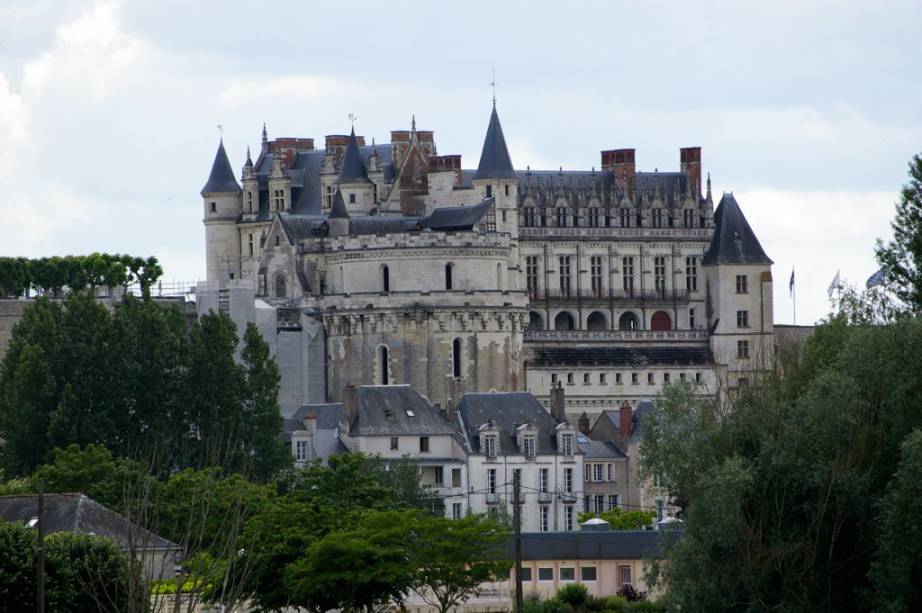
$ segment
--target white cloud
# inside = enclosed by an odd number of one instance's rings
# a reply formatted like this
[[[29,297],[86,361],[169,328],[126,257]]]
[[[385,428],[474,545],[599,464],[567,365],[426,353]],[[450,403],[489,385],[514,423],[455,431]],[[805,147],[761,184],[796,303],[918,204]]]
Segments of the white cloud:
[[[283,100],[293,103],[316,103],[332,97],[339,97],[349,92],[355,94],[359,93],[358,85],[328,76],[288,75],[277,77],[268,77],[234,78],[220,94],[219,99],[227,109],[242,106],[258,106],[264,103],[266,99]]]

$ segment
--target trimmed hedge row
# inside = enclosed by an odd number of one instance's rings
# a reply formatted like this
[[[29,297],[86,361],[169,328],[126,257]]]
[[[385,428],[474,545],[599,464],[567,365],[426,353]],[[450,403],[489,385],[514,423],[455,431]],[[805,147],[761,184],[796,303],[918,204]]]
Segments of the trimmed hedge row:
[[[137,283],[145,296],[149,293],[149,289],[160,277],[163,271],[155,257],[141,258],[128,255],[94,253],[86,256],[57,256],[37,259],[0,257],[0,296],[17,297],[34,290],[59,294],[65,287],[74,290],[90,287],[128,287]]]

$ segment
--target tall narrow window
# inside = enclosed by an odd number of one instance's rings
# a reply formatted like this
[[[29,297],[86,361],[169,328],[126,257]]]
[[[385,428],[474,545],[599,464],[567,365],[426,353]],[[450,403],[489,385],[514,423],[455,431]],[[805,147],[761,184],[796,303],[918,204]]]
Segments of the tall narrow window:
[[[276,278],[276,297],[281,298],[286,297],[287,293],[286,286],[286,280],[284,274],[279,274]]]
[[[487,470],[487,481],[486,486],[488,494],[496,494],[496,468],[491,468]]]
[[[558,227],[567,227],[567,209],[564,207],[557,207],[556,210],[556,221]]]
[[[686,289],[690,292],[694,292],[698,290],[697,261],[697,257],[686,257]]]
[[[620,226],[623,228],[629,228],[631,224],[630,223],[631,218],[630,214],[630,210],[626,208],[620,208]]]
[[[572,531],[574,528],[574,509],[573,505],[565,505],[565,531]]]
[[[486,196],[487,198],[491,198],[493,194],[492,187],[492,185],[487,185],[486,188]]]
[[[539,475],[539,491],[542,493],[549,493],[549,468],[541,468]]]
[[[452,357],[453,365],[453,377],[458,378],[462,377],[461,370],[461,358],[462,344],[461,339],[457,338],[453,340],[453,353]]]
[[[445,290],[453,290],[453,270],[454,266],[451,262],[445,265]]]
[[[663,227],[663,209],[655,208],[652,212],[652,224],[654,228],[659,228]]]
[[[694,210],[690,209],[683,210],[684,224],[685,228],[690,228],[694,226]]]
[[[549,532],[549,507],[543,504],[540,508],[540,527],[542,532]]]
[[[382,292],[390,292],[390,281],[389,268],[387,265],[383,265],[381,270],[382,280]]]
[[[246,196],[247,204],[246,209],[247,209],[246,213],[252,213],[253,211],[253,192],[251,191],[247,191],[247,198]]]
[[[656,256],[654,259],[654,286],[656,290],[661,291],[665,290],[666,284],[666,260],[665,256]]]
[[[749,328],[748,310],[739,310],[736,312],[737,326],[739,328]]]
[[[594,296],[599,298],[603,295],[602,270],[602,256],[590,256],[590,272],[591,288]]]
[[[736,275],[736,294],[748,294],[748,279],[746,275]]]
[[[695,308],[689,308],[688,314],[689,320],[689,328],[694,330],[696,323],[696,317]]]
[[[738,340],[737,343],[737,359],[748,359],[750,354],[749,349],[749,342],[745,340]]]
[[[599,227],[599,207],[592,207],[588,209],[588,223],[589,227]]]
[[[248,236],[248,248],[249,254],[250,256],[254,256],[254,237],[253,233],[249,233]]]
[[[382,385],[389,385],[388,349],[382,346],[380,349],[380,380]]]
[[[528,227],[534,227],[535,217],[534,208],[530,206],[523,208],[523,226]]]
[[[622,270],[623,290],[629,294],[633,294],[634,288],[634,257],[629,256],[622,258]]]
[[[564,493],[573,493],[573,468],[569,467],[564,468]]]
[[[571,277],[570,256],[559,256],[559,279],[561,295],[565,297],[569,297],[571,288]]]
[[[538,256],[526,256],[526,281],[528,293],[531,298],[536,298],[538,295]]]
[[[561,446],[560,453],[565,456],[569,456],[573,454],[573,438],[572,434],[561,434]]]

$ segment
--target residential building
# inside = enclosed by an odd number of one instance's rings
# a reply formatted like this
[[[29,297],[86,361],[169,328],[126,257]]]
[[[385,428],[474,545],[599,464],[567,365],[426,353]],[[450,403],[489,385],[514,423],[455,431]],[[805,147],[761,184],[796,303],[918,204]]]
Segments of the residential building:
[[[599,514],[612,509],[634,510],[630,505],[628,492],[629,476],[629,457],[613,440],[592,440],[581,432],[577,436],[578,445],[583,453],[584,469],[584,488],[583,511]]]

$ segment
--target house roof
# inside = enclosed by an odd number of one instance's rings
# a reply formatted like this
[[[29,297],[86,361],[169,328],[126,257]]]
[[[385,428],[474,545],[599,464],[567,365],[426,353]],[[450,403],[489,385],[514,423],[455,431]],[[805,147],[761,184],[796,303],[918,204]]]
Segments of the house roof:
[[[349,219],[349,215],[341,191],[338,187],[333,198],[333,202],[329,219]]]
[[[278,213],[279,219],[282,226],[287,235],[294,241],[319,236],[321,229],[327,221],[323,216],[307,215],[301,215],[289,213]]]
[[[615,442],[610,440],[602,441],[591,440],[586,436],[582,434],[577,434],[577,443],[584,454],[585,460],[596,459],[628,459],[627,454],[619,448]]]
[[[44,524],[46,533],[65,532],[106,537],[113,541],[122,549],[178,549],[179,545],[161,537],[137,525],[83,494],[77,493],[44,494]],[[0,496],[0,519],[10,522],[18,521],[27,524],[38,515],[38,495],[16,495],[14,496]]]
[[[219,144],[207,182],[200,192],[203,196],[208,193],[242,193],[242,189],[237,181],[224,147],[222,138]]]
[[[455,431],[439,410],[435,409],[421,395],[408,385],[366,385],[357,388],[357,418],[350,434],[354,436],[437,435],[454,435]]]
[[[652,400],[645,399],[638,402],[634,408],[632,414],[631,439],[642,435],[644,417],[656,408]],[[593,430],[597,421],[604,420],[608,420],[615,430],[620,432],[620,412],[617,410],[603,410],[599,415],[593,425]]]
[[[715,229],[711,243],[702,260],[703,265],[724,264],[773,264],[772,260],[766,255],[732,193],[724,193],[714,215]]]
[[[476,180],[481,179],[516,179],[516,174],[514,170],[494,103],[477,171],[473,178]]]
[[[430,215],[419,220],[419,224],[423,228],[441,231],[448,231],[469,230],[483,219],[494,202],[494,198],[488,198],[473,206],[449,207],[435,208]]]
[[[535,356],[533,364],[543,366],[612,366],[641,367],[649,365],[706,365],[712,362],[710,349],[705,345],[700,346],[680,347],[671,346],[659,347],[569,347],[539,347],[532,350]]]
[[[616,530],[612,531],[579,531],[522,533],[522,560],[640,560],[659,553],[659,532],[651,530]],[[514,553],[514,540],[511,536],[506,544],[506,555],[512,557]]]
[[[350,135],[337,180],[337,183],[370,183],[367,173],[365,162],[360,152],[353,127]]]
[[[537,399],[529,392],[507,392],[505,393],[468,393],[464,395],[458,407],[458,411],[469,447],[476,454],[479,450],[479,427],[492,421],[500,432],[498,452],[504,455],[520,455],[521,451],[516,444],[515,433],[516,426],[531,422],[538,431],[537,454],[556,454],[556,441],[555,430],[557,422]]]

